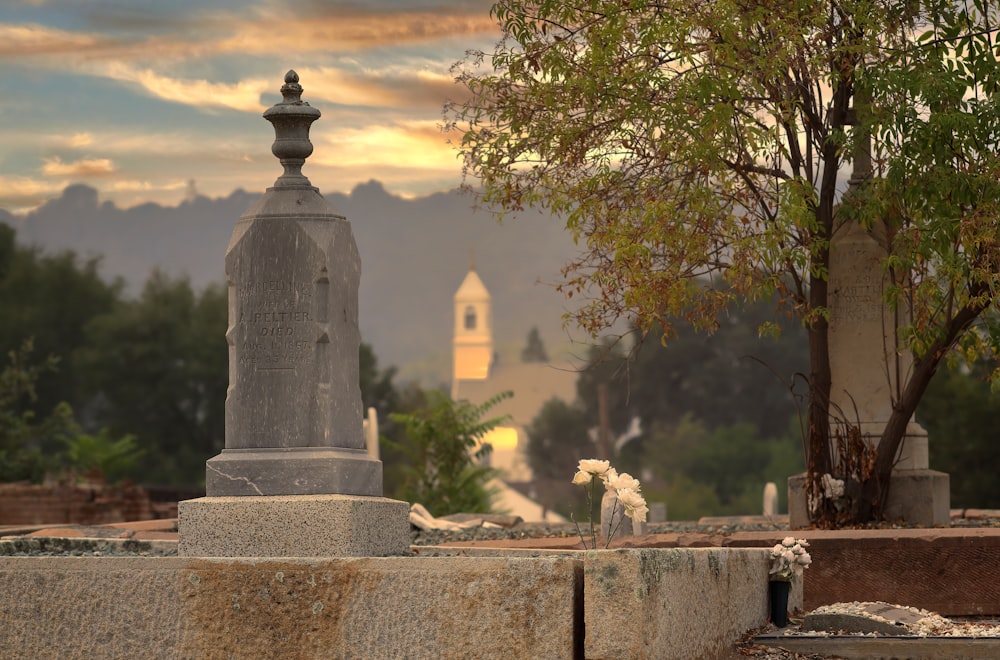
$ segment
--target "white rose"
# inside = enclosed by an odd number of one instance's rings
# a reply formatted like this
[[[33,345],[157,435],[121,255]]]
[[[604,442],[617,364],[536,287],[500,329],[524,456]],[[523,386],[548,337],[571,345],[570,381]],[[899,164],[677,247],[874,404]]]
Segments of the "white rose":
[[[588,459],[580,459],[578,466],[579,471],[586,472],[594,475],[601,476],[605,475],[610,468],[610,463],[608,460]]]
[[[636,479],[627,473],[618,474],[612,468],[609,472],[607,481],[608,487],[618,490],[629,489],[638,493],[640,490],[640,482]],[[613,476],[610,472],[614,472]]]
[[[637,507],[631,510],[631,513],[626,516],[637,522],[645,522],[647,519],[648,511],[648,507],[643,506],[641,507]]]
[[[616,468],[610,467],[601,477],[605,485],[606,489],[613,492],[615,489],[611,484],[611,479],[618,479],[618,474]]]
[[[572,482],[575,485],[586,485],[590,484],[592,479],[593,475],[588,472],[582,471],[578,471],[574,476]]]
[[[627,488],[618,490],[618,499],[625,508],[626,515],[636,521],[640,522],[645,521],[648,510],[647,504],[645,500],[637,491]]]

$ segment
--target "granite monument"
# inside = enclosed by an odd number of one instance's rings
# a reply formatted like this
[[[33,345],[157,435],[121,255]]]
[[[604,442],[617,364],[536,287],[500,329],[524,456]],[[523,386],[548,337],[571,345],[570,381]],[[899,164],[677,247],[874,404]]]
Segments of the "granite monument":
[[[283,100],[263,113],[276,132],[272,150],[285,170],[275,183],[236,223],[225,259],[229,299],[229,386],[227,391],[225,449],[206,463],[206,497],[179,504],[180,554],[211,556],[316,556],[401,554],[408,549],[408,504],[382,498],[382,463],[368,454],[365,442],[359,380],[358,290],[360,279],[360,260],[349,222],[328,203],[300,170],[313,149],[308,131],[321,112],[302,100],[298,75],[290,70],[281,89]]]

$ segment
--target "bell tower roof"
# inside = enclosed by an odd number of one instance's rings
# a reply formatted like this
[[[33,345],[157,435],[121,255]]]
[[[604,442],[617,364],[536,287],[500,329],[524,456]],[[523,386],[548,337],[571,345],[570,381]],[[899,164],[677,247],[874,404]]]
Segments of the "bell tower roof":
[[[490,300],[490,294],[474,269],[470,269],[454,296],[455,302],[485,302]]]

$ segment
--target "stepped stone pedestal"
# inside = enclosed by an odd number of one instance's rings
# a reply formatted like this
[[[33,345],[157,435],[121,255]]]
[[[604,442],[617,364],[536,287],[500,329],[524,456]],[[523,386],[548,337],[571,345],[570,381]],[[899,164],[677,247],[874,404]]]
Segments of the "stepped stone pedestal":
[[[209,497],[183,502],[182,523],[178,546],[178,555],[201,557],[353,557],[403,555],[409,552],[408,506],[404,503],[384,498],[341,495],[289,495],[291,496]]]
[[[189,556],[381,556],[407,553],[409,542],[408,503],[382,498],[382,465],[366,452],[359,381],[358,289],[360,281],[360,259],[349,222],[321,196],[300,170],[312,150],[308,129],[321,113],[302,101],[298,75],[290,71],[281,90],[284,99],[263,114],[274,126],[276,138],[272,150],[284,166],[284,173],[237,222],[225,258],[229,300],[229,387],[227,392],[225,449],[206,463],[206,497],[179,503],[179,553]]]
[[[928,469],[919,470],[895,470],[891,476],[888,499],[884,511],[884,518],[891,520],[900,519],[918,525],[928,527],[948,526],[950,522],[950,476],[946,473]],[[793,529],[801,529],[810,526],[806,504],[805,473],[788,478],[789,526]]]

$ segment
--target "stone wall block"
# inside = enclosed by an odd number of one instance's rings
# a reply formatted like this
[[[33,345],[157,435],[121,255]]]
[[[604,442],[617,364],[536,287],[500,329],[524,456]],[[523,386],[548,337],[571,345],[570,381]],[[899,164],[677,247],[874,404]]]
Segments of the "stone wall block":
[[[585,612],[585,658],[611,660],[667,658],[705,659],[723,657],[747,630],[761,626],[768,621],[767,571],[769,562],[767,550],[738,550],[714,548],[632,549],[590,551],[586,553],[584,573]]]

